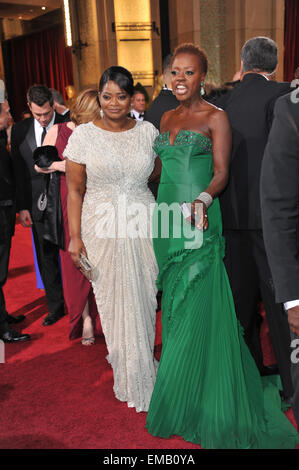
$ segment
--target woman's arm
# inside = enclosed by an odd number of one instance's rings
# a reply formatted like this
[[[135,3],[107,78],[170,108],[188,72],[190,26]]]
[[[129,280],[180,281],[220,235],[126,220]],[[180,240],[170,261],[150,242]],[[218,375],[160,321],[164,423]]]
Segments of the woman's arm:
[[[209,121],[209,127],[212,135],[213,149],[213,153],[214,175],[209,185],[204,192],[208,193],[213,198],[223,191],[227,183],[229,174],[229,168],[232,140],[231,127],[227,115],[224,111],[216,109],[211,115]],[[208,219],[207,206],[200,200],[196,199],[192,204],[192,210],[201,216],[196,228],[206,230],[208,227]],[[200,202],[201,215],[195,206]]]
[[[223,191],[228,181],[230,157],[231,153],[232,138],[231,127],[226,113],[221,110],[217,110],[211,114],[209,125],[211,131],[213,144],[213,153],[214,175],[208,187],[205,191],[210,194],[213,198]]]
[[[47,174],[52,173],[56,171],[65,172],[65,161],[63,160],[59,162],[53,162],[48,169],[43,169],[35,165],[34,168],[37,173]],[[58,125],[56,124],[57,125],[53,125],[46,135],[43,142],[43,146],[50,145],[55,147],[56,143],[58,132]]]
[[[155,160],[155,165],[152,173],[149,178],[149,182],[155,182],[159,183],[160,181],[161,170],[162,166],[160,158],[157,156]]]
[[[66,159],[66,178],[68,190],[67,204],[67,208],[70,237],[70,243],[68,249],[72,259],[76,266],[79,267],[79,262],[80,254],[83,253],[87,257],[87,253],[81,237],[81,216],[82,206],[86,185],[86,170],[85,165],[79,164]]]
[[[37,173],[43,174],[47,174],[52,173],[56,171],[64,172],[66,171],[65,169],[66,167],[65,160],[61,160],[63,161],[58,161],[54,162],[50,165],[48,169],[38,167],[37,165],[34,165],[34,168]]]

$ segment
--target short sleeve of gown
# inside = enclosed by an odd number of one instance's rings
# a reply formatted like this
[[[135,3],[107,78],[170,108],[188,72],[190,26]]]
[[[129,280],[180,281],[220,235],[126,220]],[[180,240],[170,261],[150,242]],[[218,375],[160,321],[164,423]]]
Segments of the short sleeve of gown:
[[[78,126],[73,132],[69,138],[68,142],[63,153],[64,158],[66,158],[73,162],[81,164],[85,164],[85,156],[84,135],[84,131],[83,126]]]

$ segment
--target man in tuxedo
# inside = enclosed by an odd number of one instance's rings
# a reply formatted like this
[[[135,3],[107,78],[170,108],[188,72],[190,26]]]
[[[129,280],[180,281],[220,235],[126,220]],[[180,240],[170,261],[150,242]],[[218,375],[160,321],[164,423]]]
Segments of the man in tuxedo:
[[[30,335],[20,333],[11,328],[10,324],[18,323],[26,318],[23,314],[15,317],[7,313],[3,289],[7,279],[9,259],[11,246],[11,239],[14,233],[15,219],[15,184],[11,158],[6,148],[5,143],[0,140],[0,215],[1,219],[0,232],[0,339],[5,342],[11,343],[23,341],[30,339]],[[5,130],[8,126],[11,118],[9,105],[6,99],[0,105],[0,130]]]
[[[34,169],[33,153],[36,147],[41,146],[46,133],[53,125],[64,121],[63,117],[56,113],[53,107],[53,99],[51,91],[43,85],[35,85],[29,88],[27,95],[28,105],[33,117],[18,122],[13,126],[11,140],[11,150],[17,182],[17,208],[21,224],[25,227],[32,227],[38,263],[45,290],[49,312],[43,322],[44,326],[52,325],[64,315],[64,302],[59,261],[59,247],[43,238],[44,232],[44,211],[46,207],[43,195],[45,188],[45,182],[44,175],[37,173]]]
[[[133,96],[132,95],[131,106],[130,117],[131,117],[136,120],[143,120],[144,118],[144,114],[146,103],[145,95],[138,89],[136,91],[135,89]]]
[[[68,107],[67,107],[63,97],[61,93],[55,89],[51,88],[50,90],[52,94],[53,98],[53,106],[55,111],[62,116],[63,116],[65,121],[69,121],[70,119],[70,111]]]
[[[295,91],[278,99],[274,109],[274,119],[266,148],[262,165],[260,186],[263,229],[265,244],[274,284],[277,302],[283,302],[288,315],[288,321],[291,329],[292,345],[294,349],[291,356],[293,385],[295,390],[292,403],[295,419],[299,427],[299,277],[299,234],[298,230],[299,224],[299,90]]]
[[[275,303],[273,283],[264,245],[262,227],[260,201],[260,174],[263,156],[273,118],[273,109],[277,98],[290,90],[290,83],[278,83],[268,79],[274,73],[278,62],[278,50],[275,42],[266,37],[257,37],[249,40],[244,44],[241,54],[241,81],[231,91],[215,101],[216,105],[224,109],[228,115],[232,127],[233,139],[229,183],[220,198],[226,247],[225,263],[233,294],[237,315],[244,330],[244,338],[262,375],[265,375],[275,371],[264,366],[259,334],[260,332],[261,318],[259,314],[259,300],[263,301],[277,363],[283,386],[283,391],[286,398],[292,396],[293,390],[290,372],[290,334],[283,306]]]
[[[172,53],[166,56],[163,62],[163,78],[164,84],[162,89],[159,94],[146,111],[145,113],[144,120],[150,122],[160,131],[160,122],[162,117],[165,112],[169,110],[174,109],[179,105],[179,103],[172,91],[171,84],[172,75],[171,74],[171,63]],[[149,188],[156,199],[157,199],[157,195],[159,183],[153,181],[148,183]]]
[[[150,122],[160,131],[160,122],[162,117],[165,112],[169,110],[174,109],[179,105],[179,102],[173,93],[171,86],[172,81],[171,68],[171,61],[172,55],[170,54],[166,56],[163,62],[163,78],[164,84],[162,89],[159,94],[146,111],[145,113],[144,120]]]

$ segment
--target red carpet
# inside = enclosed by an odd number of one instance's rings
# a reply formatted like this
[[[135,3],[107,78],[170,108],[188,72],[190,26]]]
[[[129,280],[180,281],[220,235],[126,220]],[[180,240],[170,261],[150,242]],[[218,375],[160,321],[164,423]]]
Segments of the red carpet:
[[[152,437],[145,429],[146,413],[137,413],[114,398],[112,370],[105,359],[107,353],[104,337],[97,337],[95,346],[87,347],[82,346],[80,340],[68,341],[68,317],[66,316],[57,323],[48,327],[42,327],[42,320],[47,311],[43,292],[36,289],[30,231],[16,225],[16,234],[13,240],[9,277],[5,290],[8,312],[15,315],[26,314],[26,319],[22,324],[22,331],[33,336],[31,341],[18,344],[5,344],[5,364],[0,364],[1,371],[0,382],[0,449],[198,449],[201,448],[176,437],[167,440]],[[264,344],[268,363],[274,362],[271,350],[265,339]],[[160,337],[160,324],[158,320],[157,343]],[[264,326],[263,333],[266,340],[268,327]],[[288,417],[294,423],[292,412],[288,411]]]

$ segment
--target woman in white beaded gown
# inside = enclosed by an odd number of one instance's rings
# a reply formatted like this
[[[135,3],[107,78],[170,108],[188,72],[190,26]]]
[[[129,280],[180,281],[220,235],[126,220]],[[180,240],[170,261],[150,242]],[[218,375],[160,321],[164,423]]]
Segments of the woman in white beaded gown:
[[[99,90],[99,100],[103,119],[78,126],[71,136],[64,152],[68,189],[68,212],[70,235],[69,251],[77,267],[81,253],[86,255],[95,268],[92,283],[108,351],[107,359],[113,368],[115,397],[139,411],[147,411],[155,382],[156,366],[154,354],[156,304],[156,289],[155,282],[158,271],[150,234],[150,216],[154,199],[147,185],[150,175],[153,180],[159,169],[154,170],[155,162],[152,145],[158,133],[152,124],[127,117],[133,92],[133,76],[125,68],[113,66],[106,70],[100,79]]]

